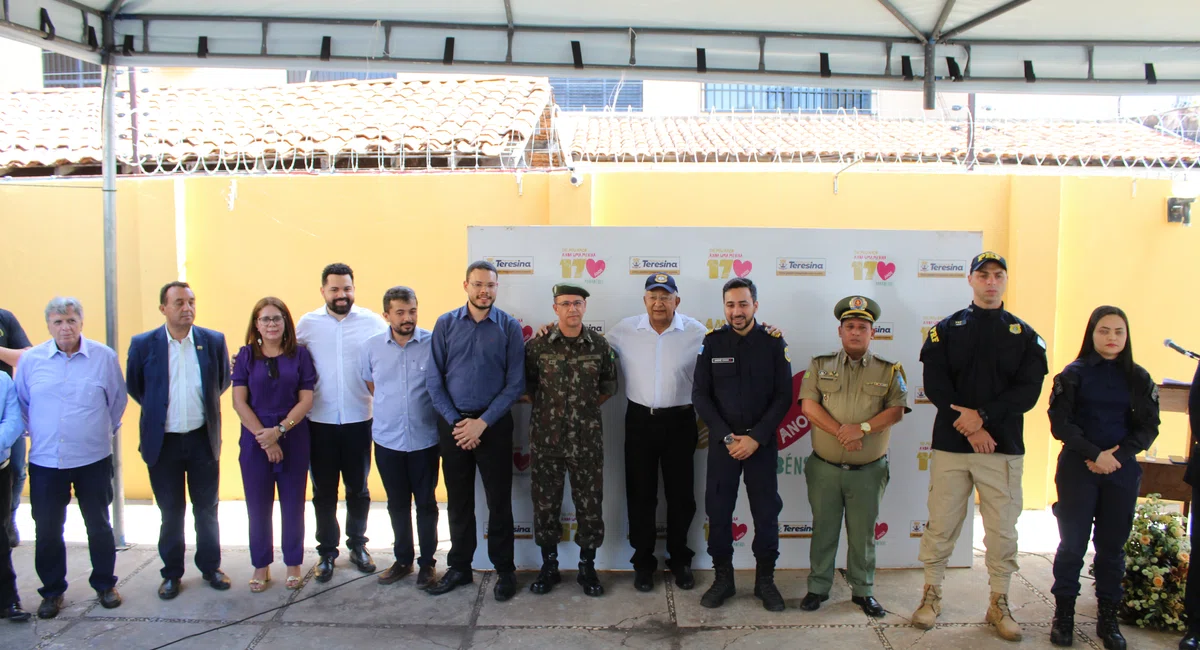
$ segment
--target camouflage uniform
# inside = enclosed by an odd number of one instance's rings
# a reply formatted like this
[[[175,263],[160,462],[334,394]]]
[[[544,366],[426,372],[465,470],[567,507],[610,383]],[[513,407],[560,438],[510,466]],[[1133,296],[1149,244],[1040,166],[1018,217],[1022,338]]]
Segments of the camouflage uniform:
[[[531,480],[536,544],[543,547],[556,545],[564,536],[560,518],[566,472],[570,473],[573,499],[577,516],[576,542],[582,549],[596,549],[602,544],[604,535],[602,512],[603,480],[603,436],[600,408],[600,396],[616,394],[617,382],[615,354],[605,339],[585,328],[577,338],[565,337],[556,326],[549,334],[530,341],[526,348],[526,391],[533,399],[530,428]]]

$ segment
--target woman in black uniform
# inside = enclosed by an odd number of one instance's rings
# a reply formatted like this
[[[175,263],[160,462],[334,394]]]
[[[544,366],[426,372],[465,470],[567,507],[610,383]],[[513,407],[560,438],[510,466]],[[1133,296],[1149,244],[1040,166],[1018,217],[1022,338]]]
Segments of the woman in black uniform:
[[[1059,501],[1052,507],[1059,524],[1060,540],[1053,566],[1056,607],[1051,633],[1051,642],[1064,647],[1073,644],[1074,610],[1088,541],[1095,529],[1095,587],[1099,605],[1097,635],[1107,650],[1123,650],[1127,647],[1117,622],[1117,610],[1123,594],[1121,582],[1125,571],[1124,545],[1130,534],[1142,473],[1134,456],[1148,448],[1158,434],[1159,410],[1157,387],[1147,371],[1134,362],[1126,314],[1118,307],[1102,306],[1092,312],[1078,358],[1055,377],[1049,412],[1052,435],[1063,443],[1055,478]]]

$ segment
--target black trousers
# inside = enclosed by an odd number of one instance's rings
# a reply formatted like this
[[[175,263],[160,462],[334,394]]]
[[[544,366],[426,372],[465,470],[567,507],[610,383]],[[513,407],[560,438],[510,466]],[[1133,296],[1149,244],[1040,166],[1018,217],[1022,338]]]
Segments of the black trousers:
[[[776,444],[761,446],[747,460],[739,461],[729,455],[727,447],[720,441],[710,440],[707,463],[706,510],[709,520],[708,552],[714,562],[727,561],[733,557],[733,515],[741,482],[744,476],[754,526],[753,553],[758,561],[769,563],[773,566],[779,555],[778,516],[782,508],[782,501],[778,491],[777,463],[778,451]]]
[[[417,535],[420,547],[420,556],[417,562],[420,567],[434,566],[436,562],[434,558],[438,540],[437,530],[439,514],[435,493],[438,480],[439,449],[437,445],[425,449],[408,452],[397,451],[375,444],[376,461],[387,497],[387,507],[394,535],[394,554],[396,563],[412,565],[415,556],[412,523],[412,502],[416,501]]]
[[[658,476],[661,468],[667,510],[667,538],[668,566],[689,566],[695,553],[688,547],[687,537],[696,511],[693,458],[697,444],[698,432],[694,409],[690,406],[655,411],[630,401],[626,412],[625,471],[630,543],[634,550],[632,565],[639,570],[655,570],[658,564],[654,554],[656,542],[656,516],[658,501]]]
[[[1185,612],[1188,618],[1190,630],[1200,631],[1200,571],[1195,567],[1197,563],[1189,563],[1185,599]],[[1193,554],[1200,546],[1200,537],[1199,533],[1200,521],[1196,521],[1196,505],[1200,503],[1200,486],[1192,486],[1192,502],[1190,539]]]
[[[483,483],[488,509],[487,536],[489,558],[497,572],[515,571],[512,503],[513,423],[511,413],[507,413],[484,432],[477,447],[471,450],[464,450],[457,446],[451,434],[453,426],[440,417],[438,422],[440,451],[442,456],[442,471],[446,482],[451,546],[447,559],[449,567],[463,571],[470,571],[477,544],[475,506],[475,475],[477,467]]]
[[[0,524],[0,608],[5,608],[12,604],[20,602],[12,560],[10,541],[8,534],[8,526]],[[9,464],[0,470],[0,514],[8,516],[11,506],[13,466],[11,460]]]
[[[338,557],[341,532],[337,518],[338,486],[340,478],[345,487],[347,547],[352,548],[364,546],[368,540],[365,535],[370,504],[368,481],[371,462],[372,436],[371,432],[372,420],[361,422],[337,425],[310,421],[310,463],[316,524],[317,551],[322,556]]]
[[[35,525],[35,569],[43,585],[38,591],[44,599],[64,594],[68,588],[66,550],[63,536],[66,513],[73,491],[85,523],[92,569],[89,583],[94,590],[101,591],[115,587],[117,580],[115,574],[115,541],[109,518],[109,509],[114,495],[112,485],[113,471],[112,456],[96,462],[72,469],[58,469],[29,464],[30,499]]]
[[[185,434],[165,433],[161,452],[156,464],[148,468],[152,490],[161,514],[161,522],[158,549],[164,565],[160,572],[163,578],[180,579],[184,573],[186,547],[184,535],[187,499],[190,494],[196,534],[195,565],[206,576],[221,567],[218,513],[219,463],[213,456],[206,426],[196,430]]]
[[[1054,582],[1051,590],[1055,596],[1074,597],[1080,593],[1080,573],[1084,566],[1084,557],[1090,537],[1095,548],[1095,591],[1098,599],[1120,602],[1123,595],[1122,580],[1125,574],[1124,546],[1131,531],[1142,472],[1137,462],[1125,463],[1122,468],[1109,475],[1096,474],[1087,469],[1083,456],[1067,450],[1060,452],[1055,478],[1059,500],[1051,507],[1058,521],[1060,541],[1053,563]]]

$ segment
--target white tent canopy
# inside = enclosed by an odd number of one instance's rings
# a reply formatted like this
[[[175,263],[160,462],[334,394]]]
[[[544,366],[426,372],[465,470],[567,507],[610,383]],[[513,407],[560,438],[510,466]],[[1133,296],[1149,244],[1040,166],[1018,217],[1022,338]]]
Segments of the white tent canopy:
[[[1200,43],[1194,31],[1200,23],[1200,1],[1160,0],[1148,6],[1123,0],[806,0],[742,2],[723,0],[607,0],[601,3],[558,0],[357,0],[338,2],[319,0],[5,0],[0,34],[98,62],[106,42],[113,44],[113,65],[254,67],[574,76],[615,76],[870,88],[924,88],[931,97],[935,82],[951,83],[963,91],[986,91],[1187,94],[1200,93]]]

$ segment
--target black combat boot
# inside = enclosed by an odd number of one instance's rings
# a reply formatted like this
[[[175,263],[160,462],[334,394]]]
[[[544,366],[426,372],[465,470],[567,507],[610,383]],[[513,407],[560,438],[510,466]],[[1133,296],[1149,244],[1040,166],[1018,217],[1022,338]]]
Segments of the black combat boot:
[[[1106,650],[1126,650],[1126,641],[1119,629],[1117,614],[1119,605],[1117,601],[1100,600],[1098,605],[1099,614],[1096,627],[1097,636],[1103,643]]]
[[[541,546],[543,564],[536,579],[530,586],[530,591],[538,595],[549,593],[555,585],[561,582],[561,576],[559,570],[557,550],[557,546]]]
[[[1073,646],[1074,618],[1076,597],[1057,596],[1056,601],[1056,607],[1052,622],[1050,638],[1052,644],[1058,646]]]
[[[595,570],[594,562],[596,553],[596,549],[580,549],[580,555],[579,570],[577,580],[578,584],[582,587],[585,594],[592,597],[597,597],[603,595],[604,589],[600,582],[597,574]]]
[[[754,596],[762,600],[764,609],[774,612],[785,611],[785,601],[774,583],[774,561],[759,560],[756,567],[756,575],[754,591]]]
[[[736,591],[733,568],[731,558],[714,562],[715,575],[713,583],[702,597],[701,604],[707,608],[718,608],[729,598],[735,595]]]

